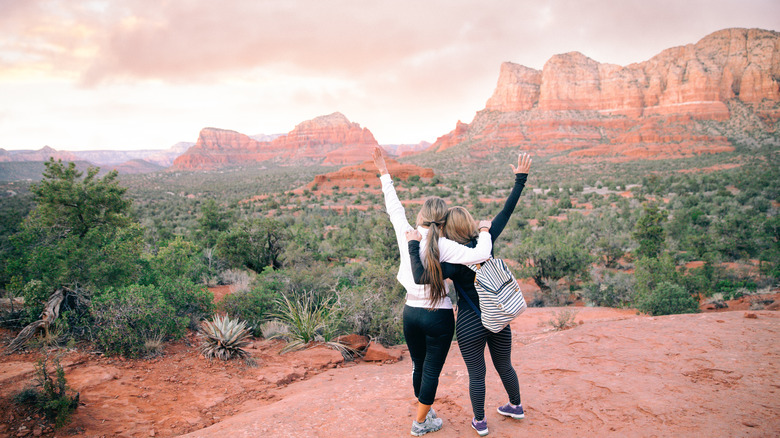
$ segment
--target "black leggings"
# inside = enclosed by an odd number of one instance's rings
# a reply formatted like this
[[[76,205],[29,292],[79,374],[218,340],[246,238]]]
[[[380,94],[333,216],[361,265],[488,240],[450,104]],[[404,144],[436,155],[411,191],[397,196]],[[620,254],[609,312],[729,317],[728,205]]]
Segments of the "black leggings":
[[[439,381],[439,377],[453,339],[454,327],[454,317],[452,309],[438,309],[432,310],[405,305],[403,313],[403,331],[413,364],[413,385],[414,393],[420,403],[427,405],[433,405]]]
[[[518,378],[511,362],[511,341],[512,335],[509,325],[496,334],[484,328],[479,317],[467,304],[459,306],[457,324],[457,336],[458,344],[469,374],[469,391],[474,417],[479,421],[484,420],[485,388],[486,365],[485,360],[485,345],[487,344],[495,368],[509,397],[511,403],[517,405],[521,403]]]

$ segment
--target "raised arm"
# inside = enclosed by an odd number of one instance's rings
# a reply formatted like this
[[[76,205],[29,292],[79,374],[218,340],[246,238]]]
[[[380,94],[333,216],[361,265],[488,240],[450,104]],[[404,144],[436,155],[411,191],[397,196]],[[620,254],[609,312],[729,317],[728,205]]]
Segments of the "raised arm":
[[[490,230],[492,241],[496,240],[505,227],[518,202],[528,176],[532,162],[530,155],[523,153],[518,155],[518,163],[517,167],[511,164],[512,169],[515,174],[515,181],[514,186],[503,208],[493,220]]]
[[[373,159],[376,166],[380,173],[380,179],[384,196],[387,213],[390,217],[391,222],[394,228],[397,233],[413,228],[407,221],[405,210],[396,193],[392,179],[388,172],[382,149],[376,146],[373,153]]]

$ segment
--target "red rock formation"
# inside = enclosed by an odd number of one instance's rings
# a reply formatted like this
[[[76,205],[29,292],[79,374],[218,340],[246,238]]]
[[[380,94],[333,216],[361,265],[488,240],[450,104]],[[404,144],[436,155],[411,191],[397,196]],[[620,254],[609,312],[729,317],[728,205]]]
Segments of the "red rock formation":
[[[732,107],[760,122],[757,128],[772,131],[774,123],[780,118],[780,33],[757,29],[728,29],[711,34],[697,43],[666,50],[647,61],[626,66],[599,63],[578,52],[557,55],[551,58],[540,71],[510,63],[503,63],[495,92],[471,123],[458,122],[455,130],[437,139],[429,150],[441,151],[468,141],[471,155],[479,155],[497,147],[518,147],[542,154],[570,153],[555,159],[564,160],[608,155],[616,159],[675,157],[734,150],[726,137],[727,123],[739,115],[732,114]]]
[[[374,147],[378,145],[371,132],[366,128],[361,128],[359,124],[351,122],[339,112],[300,123],[288,134],[269,141],[259,141],[238,132],[211,128],[206,128],[201,131],[197,143],[174,161],[173,168],[185,170],[200,169],[211,169],[224,166],[269,161],[284,163],[309,164],[319,163],[326,164],[348,164],[360,162],[370,158]]]
[[[364,191],[366,187],[372,187],[379,189],[378,172],[372,161],[369,160],[357,165],[345,167],[337,171],[321,175],[317,175],[314,180],[304,188],[311,190],[328,191],[338,186],[340,190],[348,190],[353,189]],[[410,164],[402,164],[393,159],[388,158],[386,161],[389,173],[396,179],[405,180],[411,176],[416,175],[422,178],[431,178],[435,175],[431,168],[424,168]],[[298,190],[302,193],[302,188]]]

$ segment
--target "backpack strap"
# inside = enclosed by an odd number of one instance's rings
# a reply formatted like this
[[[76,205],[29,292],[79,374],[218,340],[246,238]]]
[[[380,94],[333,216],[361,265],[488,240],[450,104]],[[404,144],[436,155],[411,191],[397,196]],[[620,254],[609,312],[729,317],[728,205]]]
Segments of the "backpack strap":
[[[481,319],[481,313],[480,311],[475,305],[464,291],[456,284],[458,283],[452,282],[455,287],[459,295],[464,297],[467,302],[470,306],[475,312],[480,319]]]

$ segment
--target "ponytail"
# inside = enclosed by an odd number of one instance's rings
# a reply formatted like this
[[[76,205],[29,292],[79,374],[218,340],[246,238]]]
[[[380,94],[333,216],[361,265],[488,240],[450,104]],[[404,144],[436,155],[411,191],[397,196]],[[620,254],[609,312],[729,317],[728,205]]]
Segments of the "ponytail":
[[[428,284],[430,295],[430,305],[433,306],[446,296],[446,290],[440,261],[440,257],[438,241],[442,234],[440,226],[435,223],[431,223],[429,227],[428,237],[425,248],[426,255],[425,262],[425,272],[423,276],[423,282]]]
[[[443,228],[447,218],[448,212],[445,201],[441,198],[437,197],[429,197],[425,201],[418,215],[417,220],[418,225],[425,226],[429,228],[426,245],[423,249],[425,256],[425,272],[422,278],[424,283],[428,284],[429,298],[429,303],[432,309],[441,299],[446,298],[446,289],[440,262],[439,241],[443,234]]]

